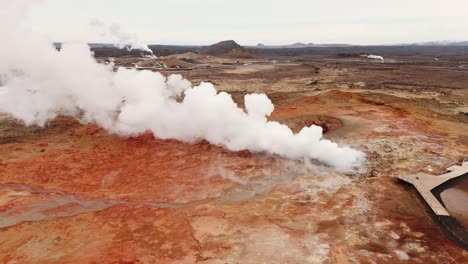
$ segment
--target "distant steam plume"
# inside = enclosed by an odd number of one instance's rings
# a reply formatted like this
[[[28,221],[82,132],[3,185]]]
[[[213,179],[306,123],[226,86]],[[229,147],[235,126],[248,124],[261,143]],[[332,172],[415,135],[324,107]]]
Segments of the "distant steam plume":
[[[159,73],[132,70],[121,68],[114,72],[112,65],[97,64],[86,44],[64,44],[60,52],[55,49],[52,44],[39,36],[22,30],[18,26],[22,17],[13,4],[5,4],[1,3],[0,10],[4,13],[0,17],[0,34],[2,38],[2,47],[0,51],[0,112],[6,112],[23,121],[28,125],[34,124],[43,125],[60,114],[73,116],[85,123],[94,122],[111,132],[123,135],[136,135],[150,130],[155,137],[166,139],[170,138],[188,142],[204,139],[211,143],[234,151],[245,150],[274,154],[291,159],[315,159],[332,166],[341,171],[351,171],[362,166],[365,159],[364,153],[322,138],[322,128],[317,126],[305,127],[296,135],[288,127],[277,122],[267,121],[267,117],[273,112],[274,106],[265,94],[250,94],[245,96],[246,111],[238,107],[229,94],[224,92],[218,92],[212,84],[204,83],[194,87],[179,75],[172,75],[166,78]],[[183,94],[183,101],[175,100]]]
[[[384,58],[382,56],[370,54],[371,55],[367,55],[365,56],[369,59],[381,60],[379,61],[384,62]]]
[[[153,54],[153,51],[145,44],[139,41],[136,36],[122,31],[120,25],[114,23],[109,26],[103,22],[96,18],[93,18],[90,23],[90,25],[96,28],[102,36],[110,38],[115,46],[119,48],[126,48],[130,50],[134,49],[139,50],[145,51],[149,53]]]

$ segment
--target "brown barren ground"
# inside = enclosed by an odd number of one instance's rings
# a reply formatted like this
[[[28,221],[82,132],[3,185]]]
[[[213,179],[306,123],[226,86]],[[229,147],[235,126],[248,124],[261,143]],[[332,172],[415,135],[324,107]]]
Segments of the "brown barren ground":
[[[392,64],[380,64],[351,60],[317,57],[301,62],[279,62],[275,64],[199,67],[183,75],[194,83],[210,80],[222,91],[229,91],[241,107],[243,94],[254,92],[266,92],[277,106],[271,118],[283,122],[296,130],[305,125],[318,124],[327,130],[325,137],[367,152],[368,158],[368,171],[359,175],[344,175],[318,164],[303,164],[265,155],[246,152],[231,152],[202,141],[190,144],[169,140],[160,140],[147,133],[133,138],[122,138],[108,133],[95,125],[82,125],[70,118],[62,117],[52,121],[46,128],[24,127],[5,114],[0,116],[0,263],[404,263],[465,263],[468,253],[448,240],[429,216],[430,211],[414,190],[394,182],[393,176],[406,173],[425,172],[438,173],[468,155],[468,117],[463,112],[468,102],[468,71],[451,59],[436,61],[429,57],[395,57]]]

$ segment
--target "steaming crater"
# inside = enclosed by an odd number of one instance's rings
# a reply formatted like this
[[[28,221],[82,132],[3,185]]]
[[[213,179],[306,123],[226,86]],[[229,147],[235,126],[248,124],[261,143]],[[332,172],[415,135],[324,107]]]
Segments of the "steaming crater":
[[[313,124],[305,126],[295,132],[287,126],[267,119],[274,112],[274,106],[269,98],[264,94],[246,94],[244,100],[245,110],[239,107],[228,93],[218,92],[212,83],[203,83],[195,87],[180,75],[173,75],[166,77],[157,72],[120,68],[115,72],[112,62],[106,65],[97,63],[88,45],[83,43],[63,44],[59,51],[46,39],[20,27],[23,13],[15,9],[16,5],[5,5],[5,10],[11,10],[0,17],[0,34],[6,39],[0,52],[0,74],[4,83],[0,88],[0,112],[9,113],[26,124],[43,126],[58,116],[63,115],[74,117],[84,123],[95,123],[112,133],[125,136],[137,136],[149,131],[156,137],[162,139],[173,139],[191,143],[204,140],[232,151],[248,150],[254,153],[266,153],[293,160],[317,160],[329,165],[342,172],[352,172],[364,168],[365,153],[347,146],[342,146],[322,137],[324,128],[330,129],[323,120],[317,120],[319,127]],[[117,27],[114,31],[125,41],[125,46],[134,44],[132,38],[122,35]],[[147,46],[136,43],[133,47],[147,50]],[[30,63],[30,58],[34,58],[34,63]],[[14,72],[22,72],[20,76]]]

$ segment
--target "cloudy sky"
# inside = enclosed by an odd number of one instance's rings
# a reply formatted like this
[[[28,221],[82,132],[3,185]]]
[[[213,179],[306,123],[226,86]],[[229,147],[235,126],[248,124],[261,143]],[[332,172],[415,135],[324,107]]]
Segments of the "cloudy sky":
[[[35,31],[39,31],[55,41],[73,41],[106,42],[106,38],[99,35],[96,29],[90,26],[90,22],[94,17],[108,24],[117,23],[126,31],[135,34],[141,40],[148,43],[175,44],[209,44],[227,39],[233,39],[244,45],[261,43],[268,44],[287,44],[295,42],[369,44],[388,44],[443,40],[468,40],[468,0],[295,0],[238,0],[232,1],[210,0],[62,0],[44,0],[44,3],[35,6],[31,11],[30,21]]]

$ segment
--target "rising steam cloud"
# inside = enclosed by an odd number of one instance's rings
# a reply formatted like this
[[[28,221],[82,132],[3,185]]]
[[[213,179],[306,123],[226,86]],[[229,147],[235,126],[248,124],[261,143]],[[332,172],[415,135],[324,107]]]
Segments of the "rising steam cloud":
[[[194,87],[179,75],[172,75],[166,78],[159,73],[121,68],[114,72],[113,65],[98,64],[86,44],[64,44],[60,52],[55,49],[51,43],[37,35],[20,29],[21,8],[14,4],[1,4],[0,33],[2,40],[0,67],[0,112],[6,112],[23,121],[28,125],[34,124],[43,125],[60,114],[77,117],[83,122],[94,122],[111,132],[123,135],[136,135],[149,130],[157,137],[163,139],[175,139],[187,142],[203,139],[233,151],[244,150],[274,154],[291,159],[311,159],[318,160],[332,166],[341,171],[351,171],[362,166],[365,154],[349,147],[342,147],[331,141],[322,138],[322,128],[317,126],[305,127],[296,135],[288,127],[277,122],[266,121],[274,109],[273,104],[265,94],[250,94],[245,96],[245,111],[237,106],[228,93],[218,92],[211,83],[203,83]]]
[[[137,36],[122,31],[121,26],[118,24],[114,23],[108,26],[103,22],[96,18],[93,18],[90,23],[91,26],[96,28],[102,36],[107,37],[111,39],[113,45],[119,48],[126,48],[130,50],[135,49],[144,51],[153,54],[153,51],[145,44],[138,40]]]
[[[382,62],[384,62],[384,58],[382,56],[370,54],[365,56],[367,57],[365,58],[379,60]]]

